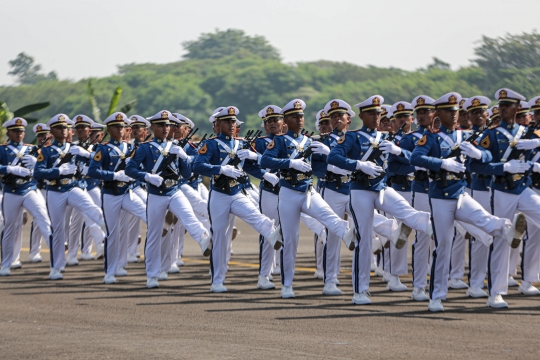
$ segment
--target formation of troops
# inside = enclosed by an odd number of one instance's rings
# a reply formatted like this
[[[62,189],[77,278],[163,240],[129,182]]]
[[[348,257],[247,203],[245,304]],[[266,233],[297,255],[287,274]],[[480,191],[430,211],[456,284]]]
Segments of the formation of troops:
[[[27,121],[17,117],[3,124],[9,141],[0,146],[0,174],[2,178],[2,199],[1,276],[7,276],[22,265],[20,259],[25,211],[31,215],[30,262],[41,262],[41,244],[50,248],[50,280],[62,279],[65,268],[83,261],[104,258],[104,284],[115,284],[120,276],[128,276],[127,263],[137,262],[143,251],[148,288],[156,288],[181,266],[186,232],[200,245],[201,253],[210,260],[211,292],[227,292],[224,285],[236,230],[235,219],[240,218],[260,234],[258,289],[275,289],[273,276],[281,276],[281,298],[295,298],[293,283],[301,220],[313,233],[317,270],[314,276],[323,280],[322,294],[338,297],[342,245],[353,253],[352,268],[353,304],[370,304],[369,284],[371,272],[383,277],[389,291],[409,291],[399,278],[408,273],[408,248],[412,248],[412,301],[427,301],[429,311],[442,311],[449,288],[466,290],[468,297],[487,298],[487,305],[496,308],[508,307],[502,296],[514,285],[524,295],[540,295],[533,283],[540,281],[540,116],[540,95],[528,101],[514,90],[503,88],[494,93],[498,104],[492,107],[490,98],[481,95],[464,98],[454,91],[436,99],[424,95],[385,106],[383,97],[377,94],[355,105],[363,126],[355,131],[348,128],[356,112],[342,99],[331,100],[316,114],[317,135],[304,130],[306,102],[296,98],[282,107],[268,105],[259,112],[263,130],[247,131],[245,138],[238,138],[242,122],[238,120],[239,110],[233,106],[218,107],[211,114],[214,136],[195,137],[195,125],[186,116],[164,110],[148,118],[116,112],[99,125],[86,115],[55,115],[46,123],[33,126],[37,145],[23,144]],[[147,224],[146,241],[141,241],[141,221]],[[212,179],[209,191],[202,183],[202,176]],[[258,190],[250,181],[250,176],[261,180]],[[523,281],[515,281],[519,261]],[[463,281],[468,262],[468,284]],[[414,232],[414,243],[407,245]]]

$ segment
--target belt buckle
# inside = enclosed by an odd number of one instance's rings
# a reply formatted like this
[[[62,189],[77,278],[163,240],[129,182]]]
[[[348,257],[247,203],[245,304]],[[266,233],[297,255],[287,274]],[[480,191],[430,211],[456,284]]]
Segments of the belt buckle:
[[[522,180],[521,179],[525,176],[522,174],[514,174],[513,176],[513,180],[516,181]]]
[[[166,181],[165,179],[165,183],[164,181],[166,187],[169,188],[173,186],[174,184],[175,186],[175,181],[171,179],[167,179]]]
[[[342,176],[341,179],[342,183],[348,183],[350,180],[351,179],[347,176]]]
[[[23,178],[19,178],[16,180],[16,184],[20,185],[25,183],[26,182]]]
[[[407,180],[410,181],[414,181],[415,177],[416,176],[407,176]]]
[[[56,180],[48,180],[46,181],[47,185],[52,186],[56,185]]]
[[[118,182],[117,185],[118,187],[122,187],[126,185],[126,183],[124,182]]]
[[[238,186],[238,182],[235,180],[230,180],[229,182],[229,186],[232,187],[236,186],[237,184]]]
[[[62,179],[60,181],[61,186],[62,185],[66,185],[70,183],[70,180],[66,178]]]

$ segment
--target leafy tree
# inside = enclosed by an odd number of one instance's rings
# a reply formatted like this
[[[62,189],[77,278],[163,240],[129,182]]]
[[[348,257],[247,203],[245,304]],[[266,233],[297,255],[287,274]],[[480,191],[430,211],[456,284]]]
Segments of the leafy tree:
[[[187,52],[184,56],[185,59],[217,59],[243,51],[257,55],[264,59],[269,59],[280,60],[279,51],[274,47],[262,36],[247,36],[244,31],[235,29],[230,29],[223,31],[216,29],[214,33],[204,33],[196,40],[183,42],[182,45]]]
[[[428,70],[435,69],[448,70],[452,69],[451,68],[450,64],[443,61],[436,57],[433,57],[433,63],[427,66]]]
[[[57,80],[57,74],[53,71],[46,74],[41,73],[42,68],[41,65],[34,65],[34,58],[25,54],[24,52],[18,54],[14,60],[10,60],[9,63],[12,69],[7,73],[10,75],[16,76],[19,84],[26,85],[31,85],[36,83],[40,81],[53,80]]]

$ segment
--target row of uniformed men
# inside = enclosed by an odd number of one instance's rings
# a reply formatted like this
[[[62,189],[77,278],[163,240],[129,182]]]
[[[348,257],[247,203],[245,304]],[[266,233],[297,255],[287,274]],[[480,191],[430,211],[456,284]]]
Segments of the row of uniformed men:
[[[333,295],[341,293],[336,286],[339,269],[339,238],[343,239],[348,247],[355,250],[353,265],[354,303],[370,303],[367,293],[374,223],[380,225],[379,238],[390,238],[397,254],[389,256],[390,290],[400,290],[399,277],[404,261],[406,273],[406,237],[411,227],[431,237],[432,229],[437,230],[438,221],[430,222],[428,213],[412,209],[405,199],[386,185],[386,174],[383,170],[388,159],[410,166],[406,152],[390,141],[380,140],[385,136],[379,131],[382,97],[374,96],[357,105],[364,124],[362,129],[342,135],[354,114],[347,103],[340,100],[329,101],[324,111],[331,117],[334,131],[321,142],[316,142],[301,133],[304,124],[303,111],[306,104],[300,100],[292,100],[282,109],[270,104],[261,113],[271,141],[265,150],[268,139],[258,139],[258,155],[234,137],[238,111],[235,107],[217,108],[212,117],[219,131],[219,136],[203,144],[195,158],[189,157],[181,148],[166,141],[170,121],[175,117],[165,110],[150,118],[157,141],[142,145],[129,162],[123,175],[149,184],[148,206],[155,203],[156,221],[149,221],[148,241],[152,235],[151,224],[161,222],[168,205],[173,213],[182,207],[181,201],[176,201],[178,192],[167,188],[176,188],[176,178],[162,179],[160,165],[169,152],[178,156],[178,168],[186,177],[193,172],[213,177],[208,206],[214,245],[210,245],[208,233],[203,230],[190,231],[190,219],[178,217],[194,238],[202,243],[203,251],[211,253],[212,292],[227,291],[223,284],[226,271],[227,238],[232,229],[229,225],[231,214],[239,216],[261,233],[261,252],[274,255],[271,248],[280,249],[282,286],[281,297],[294,297],[292,282],[298,237],[298,227],[301,213],[307,214],[320,221],[327,229],[323,258],[325,285],[323,293]],[[497,218],[479,210],[460,188],[462,180],[451,175],[461,169],[457,160],[434,156],[421,155],[419,159],[433,157],[440,162],[438,168],[428,161],[421,170],[439,171],[442,163],[449,173],[447,180],[452,186],[442,187],[444,200],[458,199],[456,214],[468,210],[465,222],[472,221],[479,227],[489,233],[513,242],[523,231],[506,220]],[[414,106],[404,102],[394,104],[393,111],[396,117],[409,114],[415,109],[418,120],[422,113],[433,120],[435,110],[448,134],[436,136],[441,145],[439,152],[447,151],[457,144],[469,156],[479,150],[457,139],[463,135],[454,130],[460,94],[450,93],[435,101],[425,96],[416,97]],[[433,253],[430,310],[441,310],[440,300],[444,299],[448,278],[449,260],[442,241],[435,236],[436,247]],[[265,213],[263,204],[268,204],[268,212],[277,212],[277,219],[272,219],[257,212],[246,194],[244,170],[263,180],[260,198],[261,210]],[[147,242],[147,287],[157,286],[158,266],[149,259]],[[312,188],[312,173],[325,174],[325,181],[320,182],[321,192],[326,201]],[[379,208],[409,226],[398,225],[394,219],[378,220],[373,208]],[[266,288],[269,274],[261,262],[260,288]],[[429,255],[418,261],[425,265],[417,278],[426,278]],[[355,226],[351,228],[343,218],[348,204]],[[491,296],[487,303],[497,307],[502,300],[500,293]],[[440,179],[427,184],[428,198],[440,199],[431,195],[431,188],[440,185]],[[279,220],[283,229],[283,248],[279,237],[279,229],[271,220]],[[425,284],[414,289],[413,298],[420,300]],[[278,129],[283,118],[289,130],[283,136]],[[508,98],[502,103],[514,103],[513,92],[504,90]],[[106,154],[102,149],[92,157],[98,163]],[[306,153],[307,148],[314,149],[313,168],[310,164],[311,156]],[[448,222],[443,222],[441,236],[445,238]],[[418,143],[426,147],[428,133]],[[220,174],[228,179],[224,186],[219,182]],[[392,271],[393,257],[401,260],[393,266],[399,270]],[[112,173],[113,181],[127,182]],[[192,170],[181,169],[192,161]],[[457,205],[446,201],[441,208]],[[234,160],[236,156],[242,161],[233,167]],[[155,225],[154,233],[161,232],[161,226]],[[429,250],[429,240],[420,244]],[[358,202],[369,207],[355,208]],[[448,196],[447,187],[451,188],[452,196]],[[321,110],[318,121],[325,114]],[[374,153],[378,155],[374,160],[370,155]],[[437,265],[437,254],[442,258]],[[447,112],[451,118],[445,118]]]

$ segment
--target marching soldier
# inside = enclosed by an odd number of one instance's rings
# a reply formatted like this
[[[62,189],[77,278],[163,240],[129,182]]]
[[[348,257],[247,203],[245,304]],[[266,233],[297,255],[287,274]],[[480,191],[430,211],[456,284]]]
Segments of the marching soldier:
[[[51,223],[46,208],[45,201],[37,189],[37,182],[32,177],[32,172],[37,160],[31,153],[33,146],[23,143],[27,121],[19,116],[4,123],[9,140],[7,144],[0,146],[0,172],[3,176],[4,187],[3,192],[2,207],[5,225],[1,237],[1,261],[0,276],[10,275],[10,269],[13,263],[18,261],[23,240],[21,236],[23,217],[22,213],[25,208],[33,217],[43,237],[49,241],[51,234]]]
[[[509,259],[510,247],[515,248],[519,245],[526,227],[525,214],[528,221],[536,226],[540,226],[540,196],[530,188],[532,181],[529,173],[540,172],[540,165],[531,161],[531,151],[540,146],[540,132],[536,131],[527,139],[521,139],[531,129],[515,123],[516,115],[519,110],[520,102],[526,100],[522,95],[510,89],[502,88],[495,93],[495,97],[498,101],[498,105],[501,122],[497,128],[486,130],[480,142],[480,146],[474,149],[480,151],[481,155],[471,156],[470,166],[471,171],[493,177],[491,185],[491,208],[494,215],[508,219],[514,219],[513,225],[515,232],[512,237],[508,237],[508,243],[495,237],[489,249],[488,272],[488,283],[489,297],[486,305],[496,308],[505,308],[509,306],[501,296],[507,293],[508,287]],[[531,238],[527,241],[539,241],[540,239]],[[515,216],[516,211],[523,213]],[[516,154],[517,158],[508,158]]]
[[[282,113],[289,129],[286,134],[275,137],[268,146],[260,161],[261,168],[280,169],[280,186],[278,210],[283,237],[283,247],[281,251],[281,277],[282,285],[281,298],[294,298],[295,296],[292,286],[299,236],[299,225],[301,213],[305,213],[322,223],[329,231],[335,234],[344,241],[347,247],[351,248],[354,232],[354,228],[349,229],[348,222],[342,219],[334,213],[330,207],[313,188],[312,179],[311,156],[304,156],[305,152],[312,144],[311,139],[301,133],[304,123],[304,116],[305,102],[299,99],[291,101],[283,107]]]
[[[236,107],[231,106],[218,109],[213,115],[219,129],[219,136],[209,140],[200,148],[193,167],[193,172],[212,177],[212,182],[208,205],[213,241],[212,251],[210,257],[210,261],[212,281],[211,292],[226,292],[227,288],[223,285],[227,268],[228,241],[233,228],[229,226],[230,214],[240,217],[264,237],[274,248],[281,245],[279,230],[271,219],[261,214],[244,192],[243,185],[246,176],[245,171],[255,176],[260,176],[261,171],[256,164],[258,158],[256,153],[248,149],[244,149],[244,141],[233,138],[236,126],[236,117],[239,112]],[[240,161],[236,166],[231,164],[237,156]]]
[[[433,226],[433,234],[435,245],[431,267],[430,286],[430,299],[428,310],[435,312],[444,311],[441,301],[446,299],[447,294],[452,241],[454,236],[454,220],[474,225],[500,240],[512,235],[511,222],[506,219],[493,216],[486,211],[464,191],[466,183],[464,177],[465,165],[461,162],[461,158],[448,158],[454,148],[459,147],[465,156],[477,157],[480,152],[469,142],[464,141],[467,136],[460,130],[456,130],[458,106],[461,96],[457,93],[452,92],[441,97],[434,102],[437,115],[440,119],[442,125],[439,131],[429,131],[418,142],[411,156],[410,161],[412,165],[428,169],[433,180],[430,184],[429,195]]]
[[[124,267],[125,255],[127,254],[128,238],[122,231],[125,223],[125,214],[129,213],[146,222],[146,207],[142,200],[131,192],[131,183],[133,179],[125,174],[125,162],[134,147],[122,140],[124,135],[124,128],[127,124],[128,119],[124,113],[117,112],[110,115],[104,122],[110,135],[110,140],[107,144],[98,146],[89,167],[88,174],[92,177],[104,181],[102,192],[102,204],[107,232],[105,240],[105,255],[104,268],[105,272],[104,283],[109,284],[117,283],[116,276],[126,276],[127,272]]]
[[[94,239],[102,237],[101,225],[103,221],[103,215],[101,209],[95,205],[87,192],[77,186],[78,182],[76,176],[78,169],[75,163],[75,157],[70,155],[71,144],[67,142],[69,129],[68,124],[72,121],[64,114],[57,114],[48,121],[48,125],[54,138],[52,145],[40,150],[34,172],[35,180],[45,180],[47,193],[46,201],[53,232],[50,243],[50,255],[51,271],[48,279],[56,280],[64,278],[61,272],[66,265],[65,250],[65,243],[67,234],[66,209],[69,205],[82,213],[86,224]]]
[[[154,138],[151,142],[141,144],[136,151],[126,167],[125,174],[133,179],[146,182],[148,191],[147,208],[148,220],[148,229],[145,250],[145,258],[147,278],[147,288],[154,288],[159,287],[158,277],[161,273],[162,261],[167,254],[163,254],[161,244],[164,218],[167,210],[171,211],[199,244],[203,253],[208,256],[210,251],[211,241],[211,236],[195,216],[187,200],[177,186],[179,174],[185,177],[191,175],[191,167],[188,162],[188,158],[183,149],[166,140],[170,130],[170,123],[174,117],[169,111],[163,110],[149,118]],[[169,155],[176,155],[170,165],[172,169],[162,168],[162,164]],[[164,175],[170,170],[171,174],[165,178],[160,175]],[[142,164],[143,170],[139,168]]]
[[[389,153],[396,145],[389,141],[383,139],[383,134],[377,130],[381,114],[382,96],[375,95],[356,105],[359,109],[359,115],[363,122],[363,127],[356,131],[347,131],[328,155],[328,163],[338,167],[352,172],[353,180],[351,184],[350,202],[351,212],[358,232],[353,260],[353,267],[352,276],[354,292],[353,304],[371,304],[368,294],[372,248],[374,209],[380,210],[392,215],[398,220],[403,222],[410,228],[427,232],[430,226],[429,214],[415,210],[398,194],[391,188],[387,188],[386,174],[383,169],[386,162],[386,155],[376,156],[379,152],[372,153],[380,147],[383,153]]]

